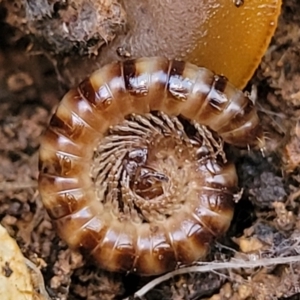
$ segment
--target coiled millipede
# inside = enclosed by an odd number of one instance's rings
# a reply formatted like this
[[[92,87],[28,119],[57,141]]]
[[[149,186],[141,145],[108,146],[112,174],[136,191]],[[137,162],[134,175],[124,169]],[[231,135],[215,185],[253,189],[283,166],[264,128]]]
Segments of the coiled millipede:
[[[238,194],[236,167],[227,161],[223,149],[223,141],[241,147],[262,145],[263,139],[256,110],[251,100],[241,91],[233,87],[225,78],[210,71],[185,62],[156,57],[112,63],[95,72],[75,89],[68,92],[59,105],[41,142],[39,188],[44,205],[56,225],[59,235],[72,247],[84,250],[90,253],[101,267],[110,271],[135,272],[141,275],[156,275],[175,268],[179,264],[188,264],[205,256],[213,239],[221,235],[228,229],[233,215],[234,201]]]

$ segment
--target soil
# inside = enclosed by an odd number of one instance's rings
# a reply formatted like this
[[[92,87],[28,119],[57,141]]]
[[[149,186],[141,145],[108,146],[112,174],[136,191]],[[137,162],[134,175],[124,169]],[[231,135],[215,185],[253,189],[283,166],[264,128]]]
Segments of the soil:
[[[46,289],[51,299],[134,299],[135,292],[150,282],[148,289],[138,292],[135,297],[152,300],[157,299],[208,299],[212,300],[231,299],[300,299],[300,167],[300,14],[294,13],[300,10],[300,2],[296,0],[285,0],[283,6],[278,28],[270,46],[260,66],[247,88],[255,93],[264,129],[268,138],[265,152],[231,150],[232,157],[236,162],[243,194],[242,198],[237,205],[235,216],[228,234],[214,246],[208,259],[213,264],[198,264],[196,269],[188,268],[181,274],[173,273],[170,279],[160,278],[158,284],[151,282],[152,278],[142,278],[132,275],[113,274],[99,269],[79,253],[70,250],[54,231],[50,219],[42,205],[37,188],[39,140],[57,104],[67,89],[57,72],[55,61],[46,52],[34,51],[31,40],[6,23],[6,12],[0,2],[0,171],[0,222],[16,240],[24,255],[39,267],[43,275]]]

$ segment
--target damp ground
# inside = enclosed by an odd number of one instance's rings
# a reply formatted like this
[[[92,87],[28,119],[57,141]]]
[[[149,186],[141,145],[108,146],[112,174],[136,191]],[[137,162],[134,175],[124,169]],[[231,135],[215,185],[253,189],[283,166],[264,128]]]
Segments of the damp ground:
[[[214,264],[200,264],[195,266],[199,269],[187,269],[185,274],[175,275],[170,279],[161,278],[157,284],[150,278],[145,279],[132,275],[113,274],[99,269],[79,253],[70,250],[64,242],[59,239],[43,206],[37,189],[39,141],[53,111],[68,87],[61,82],[54,60],[43,53],[32,50],[30,42],[5,23],[3,9],[0,9],[1,24],[0,45],[0,206],[0,222],[16,240],[24,255],[39,267],[43,275],[47,292],[52,299],[116,299],[133,298],[134,293],[150,282],[149,286],[138,294],[149,300],[160,299],[208,299],[212,300],[233,299],[300,299],[300,259],[296,257],[300,252],[300,77],[300,15],[294,12],[300,11],[300,2],[296,0],[285,0],[278,28],[270,46],[260,66],[246,89],[255,93],[263,126],[267,137],[267,144],[264,152],[230,150],[231,154],[236,163],[240,180],[240,185],[244,190],[242,198],[238,204],[232,225],[227,235],[214,246],[208,259]]]

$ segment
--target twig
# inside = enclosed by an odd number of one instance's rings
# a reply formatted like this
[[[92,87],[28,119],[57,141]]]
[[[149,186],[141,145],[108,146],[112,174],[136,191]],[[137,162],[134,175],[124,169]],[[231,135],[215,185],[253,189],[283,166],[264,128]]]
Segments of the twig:
[[[37,181],[33,180],[25,182],[12,181],[12,182],[5,181],[3,182],[0,182],[0,191],[14,190],[21,189],[37,188],[38,186],[38,185]]]
[[[43,277],[39,268],[32,262],[29,259],[25,258],[25,262],[28,267],[34,272],[37,277],[38,288],[40,293],[45,299],[46,300],[51,300],[51,299],[48,294],[45,288],[44,278]]]
[[[300,255],[295,256],[285,257],[268,258],[264,258],[253,261],[247,261],[232,259],[228,262],[206,262],[200,263],[196,266],[187,267],[175,270],[157,278],[153,280],[147,284],[133,295],[135,299],[141,299],[147,292],[163,282],[168,280],[178,275],[189,273],[197,273],[223,269],[251,268],[261,267],[273,265],[286,264],[294,263],[300,261]]]

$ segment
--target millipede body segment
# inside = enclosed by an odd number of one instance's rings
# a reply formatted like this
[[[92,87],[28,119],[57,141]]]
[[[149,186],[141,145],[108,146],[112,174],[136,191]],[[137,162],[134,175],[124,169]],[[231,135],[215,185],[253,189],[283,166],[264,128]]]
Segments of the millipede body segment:
[[[251,100],[241,91],[233,87],[225,78],[210,71],[185,62],[156,57],[113,63],[95,72],[75,89],[66,94],[52,118],[41,142],[39,188],[44,205],[56,225],[59,234],[71,247],[87,250],[102,268],[112,271],[133,272],[146,276],[160,274],[173,269],[178,265],[191,263],[205,256],[213,240],[227,231],[233,215],[234,203],[239,193],[235,166],[227,161],[223,148],[223,141],[241,147],[254,146],[263,147],[263,138],[256,110]]]

